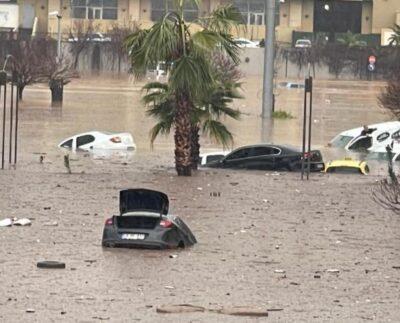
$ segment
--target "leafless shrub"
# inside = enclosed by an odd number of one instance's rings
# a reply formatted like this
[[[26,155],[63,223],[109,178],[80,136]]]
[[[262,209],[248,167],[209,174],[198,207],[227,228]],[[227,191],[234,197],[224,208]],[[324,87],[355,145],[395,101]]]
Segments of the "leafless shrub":
[[[212,61],[212,67],[215,73],[215,77],[217,77],[221,84],[225,84],[238,82],[243,76],[243,75],[236,64],[222,53],[217,52],[213,54]]]
[[[376,202],[386,209],[390,210],[396,214],[400,214],[400,186],[398,182],[393,182],[387,179],[384,179],[379,183],[377,188],[373,192],[373,198],[375,202]]]
[[[389,81],[387,85],[379,96],[378,99],[379,105],[383,108],[389,111],[396,119],[400,120],[400,77],[397,79]]]
[[[73,69],[77,69],[78,64],[80,55],[83,51],[83,50],[87,48],[90,42],[90,35],[93,33],[94,29],[93,25],[91,21],[77,20],[73,22],[73,26],[69,31],[69,36],[68,41],[70,44],[70,50],[73,57]]]
[[[117,60],[117,68],[119,74],[121,70],[121,61],[126,60],[127,62],[128,54],[126,49],[125,42],[126,38],[131,34],[139,30],[139,26],[137,22],[133,22],[128,25],[122,26],[114,24],[108,34],[110,40],[108,48],[112,56],[113,66],[116,58]]]
[[[393,169],[392,154],[392,150],[390,146],[386,147],[388,159],[388,173],[389,177],[379,182],[378,186],[373,192],[373,200],[380,205],[386,209],[390,210],[396,214],[400,214],[400,186],[399,181]]]

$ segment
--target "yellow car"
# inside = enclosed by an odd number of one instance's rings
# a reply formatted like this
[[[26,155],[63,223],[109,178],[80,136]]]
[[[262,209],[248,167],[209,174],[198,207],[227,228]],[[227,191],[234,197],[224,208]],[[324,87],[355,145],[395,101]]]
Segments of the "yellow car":
[[[346,158],[344,159],[331,161],[325,164],[325,167],[324,172],[329,173],[358,173],[366,175],[369,173],[369,168],[366,162],[358,160],[354,160],[350,158]]]

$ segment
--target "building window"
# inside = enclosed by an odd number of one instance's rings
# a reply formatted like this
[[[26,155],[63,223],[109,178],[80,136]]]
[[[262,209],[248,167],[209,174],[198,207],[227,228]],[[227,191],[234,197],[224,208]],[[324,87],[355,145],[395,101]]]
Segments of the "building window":
[[[116,20],[118,17],[118,0],[71,0],[71,17],[81,19],[97,19]]]
[[[238,9],[242,16],[243,20],[243,24],[250,25],[265,25],[265,0],[233,0],[233,5]],[[275,24],[279,26],[279,20],[280,0],[275,0],[276,4],[275,20]]]
[[[172,0],[151,0],[151,8],[152,6],[151,15],[151,20],[156,21],[160,20],[165,14],[167,12],[174,10],[174,5]],[[197,6],[194,2],[190,1],[185,1],[183,14],[186,21],[193,21],[197,19],[199,15],[198,16],[198,11],[199,11]]]

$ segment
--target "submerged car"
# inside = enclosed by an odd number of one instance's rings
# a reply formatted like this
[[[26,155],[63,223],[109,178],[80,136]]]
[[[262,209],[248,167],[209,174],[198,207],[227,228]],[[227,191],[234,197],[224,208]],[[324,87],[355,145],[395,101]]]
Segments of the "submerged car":
[[[341,132],[341,133],[334,137],[329,144],[331,147],[343,148],[350,151],[355,151],[368,152],[375,151],[381,148],[384,148],[394,140],[400,139],[400,121],[393,121],[391,122],[387,122],[369,125],[366,127],[372,131],[367,135],[363,134],[364,127],[360,127]]]
[[[369,172],[369,167],[365,161],[354,160],[350,158],[345,158],[341,160],[336,160],[326,163],[325,167],[324,172],[329,173],[357,173],[367,175]]]
[[[217,160],[208,163],[203,166],[208,167],[244,169],[267,170],[283,170],[295,171],[301,169],[301,165],[303,158],[306,163],[310,160],[310,171],[322,171],[324,167],[322,156],[319,150],[314,150],[309,153],[302,154],[301,150],[289,146],[268,144],[257,144],[259,145],[245,146],[241,147],[224,156]]]
[[[195,237],[187,225],[179,217],[169,214],[169,201],[167,195],[161,192],[145,189],[129,189],[120,191],[120,214],[112,216],[106,220],[103,232],[102,245],[105,247],[124,247],[147,248],[165,249],[170,248],[182,248],[190,246],[197,242]]]
[[[238,47],[243,48],[259,48],[259,43],[243,38],[236,38],[238,39],[234,39],[234,42]]]
[[[312,47],[312,43],[311,40],[307,39],[298,39],[295,44],[295,48],[308,48]]]
[[[95,149],[110,149],[123,150],[127,149],[129,150],[136,149],[136,146],[130,133],[114,133],[95,131],[83,133],[68,138],[63,140],[58,146],[60,148],[65,148],[74,150],[79,149],[89,151]]]
[[[208,162],[209,163],[219,160],[225,156],[230,152],[228,151],[216,151],[218,152],[214,152],[204,153],[200,154],[199,165],[205,166]]]
[[[366,156],[368,160],[388,161],[389,157],[392,162],[400,162],[400,147],[399,143],[396,143],[392,149],[390,153],[383,147],[381,147],[373,151],[372,151]]]

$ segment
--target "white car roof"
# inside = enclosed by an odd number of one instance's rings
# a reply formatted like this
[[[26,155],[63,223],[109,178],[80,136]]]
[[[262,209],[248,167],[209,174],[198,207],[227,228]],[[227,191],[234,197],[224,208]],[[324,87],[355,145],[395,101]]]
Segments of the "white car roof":
[[[391,122],[386,122],[368,125],[369,128],[377,128],[377,130],[375,133],[383,131],[388,131],[400,129],[400,122],[398,121],[389,121]],[[347,136],[352,136],[352,137],[360,135],[360,134],[363,129],[363,127],[358,127],[356,128],[350,129],[342,132],[338,135]]]

